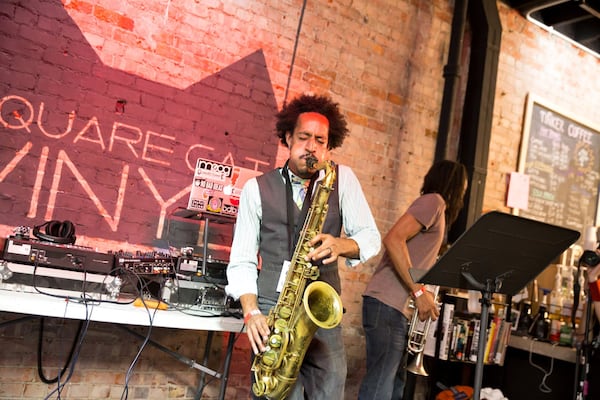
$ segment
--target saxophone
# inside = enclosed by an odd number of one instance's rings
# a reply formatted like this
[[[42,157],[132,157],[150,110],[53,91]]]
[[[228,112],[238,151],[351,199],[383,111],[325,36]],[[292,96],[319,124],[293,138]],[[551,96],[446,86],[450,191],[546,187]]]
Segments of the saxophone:
[[[315,281],[319,275],[319,268],[304,259],[311,249],[308,242],[322,230],[328,209],[328,199],[336,177],[335,171],[330,162],[326,161],[317,163],[315,158],[309,158],[306,163],[312,168],[325,170],[325,177],[319,184],[298,239],[282,291],[280,293],[277,304],[270,312],[267,319],[270,330],[266,350],[255,356],[251,370],[254,372],[255,382],[252,387],[254,395],[273,400],[284,400],[296,381],[306,352],[314,334],[318,328],[330,329],[336,327],[341,321],[343,310],[341,299],[333,287],[322,281]]]

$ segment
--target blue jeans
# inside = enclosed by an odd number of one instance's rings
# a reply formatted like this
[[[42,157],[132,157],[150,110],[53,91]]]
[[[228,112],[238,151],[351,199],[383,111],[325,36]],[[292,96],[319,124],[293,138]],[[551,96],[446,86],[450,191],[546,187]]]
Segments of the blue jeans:
[[[376,400],[400,400],[404,389],[405,377],[404,359],[407,339],[408,319],[399,311],[382,303],[376,299],[368,296],[363,296],[363,326],[366,337],[366,374],[362,382],[359,393],[359,400],[371,399]]]
[[[296,383],[285,400],[344,400],[344,393],[347,370],[347,364],[341,325],[331,329],[317,329],[304,358]],[[258,398],[252,392],[252,399]],[[252,372],[252,382],[254,382],[254,376]]]

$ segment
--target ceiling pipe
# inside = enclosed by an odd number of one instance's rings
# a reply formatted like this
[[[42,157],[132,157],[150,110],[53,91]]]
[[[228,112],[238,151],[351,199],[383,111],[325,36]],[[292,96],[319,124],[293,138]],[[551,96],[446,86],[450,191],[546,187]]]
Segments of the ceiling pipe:
[[[493,113],[502,28],[496,2],[495,0],[470,0],[468,4],[467,14],[471,29],[470,56],[467,81],[461,121],[458,155],[457,160],[461,162],[466,166],[469,177],[469,184],[465,199],[463,208],[449,233],[449,243],[453,242],[477,220],[482,214]],[[451,116],[445,115],[442,119],[450,121]],[[444,153],[440,150],[441,155],[448,151],[444,147]],[[447,146],[444,142],[439,146]],[[455,12],[461,12],[458,8]],[[447,137],[442,138],[446,141]]]
[[[444,77],[445,81],[441,108],[435,154],[435,161],[437,161],[451,158],[448,151],[450,134],[456,103],[456,95],[461,73],[460,58],[462,52],[468,5],[468,0],[456,0],[455,5],[451,28],[451,35],[448,53],[448,61],[444,68]]]
[[[545,24],[534,16],[538,12],[553,6],[571,1],[573,0],[555,0],[553,1],[541,1],[525,3],[517,8],[527,20],[546,31],[551,35],[554,35],[566,41],[580,49],[600,59],[600,54],[592,49],[584,45],[555,29],[551,26]],[[600,12],[588,4],[588,2],[584,0],[576,1],[580,7],[597,18],[600,18]]]

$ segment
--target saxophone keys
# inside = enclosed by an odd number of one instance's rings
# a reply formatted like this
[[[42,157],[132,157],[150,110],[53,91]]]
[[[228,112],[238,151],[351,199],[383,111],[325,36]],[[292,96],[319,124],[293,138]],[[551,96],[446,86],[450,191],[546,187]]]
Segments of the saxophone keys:
[[[273,332],[276,334],[278,334],[287,330],[288,326],[288,322],[282,319],[278,319],[275,323],[274,325]]]
[[[266,350],[262,355],[262,361],[265,365],[270,366],[274,364],[276,362],[277,358],[277,353],[273,350]]]
[[[292,314],[292,308],[288,306],[283,306],[279,311],[278,315],[280,318],[274,322],[276,325],[280,321],[286,322],[284,321],[288,319],[289,319]],[[291,298],[292,302],[294,299],[292,296]]]
[[[282,340],[281,336],[279,335],[272,335],[269,339],[269,344],[271,348],[278,348],[281,346]]]

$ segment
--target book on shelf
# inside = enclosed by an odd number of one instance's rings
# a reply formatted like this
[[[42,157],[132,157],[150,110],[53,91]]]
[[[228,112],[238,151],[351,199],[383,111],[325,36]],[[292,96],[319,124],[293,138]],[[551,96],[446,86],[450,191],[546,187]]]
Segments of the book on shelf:
[[[426,339],[424,347],[424,354],[431,357],[435,357],[436,342],[437,342],[438,323],[440,320],[439,317],[436,321],[432,321],[429,328]]]
[[[505,356],[512,329],[512,323],[504,320],[502,322],[502,329],[498,339],[497,349],[493,363],[500,365],[503,365],[504,363]]]
[[[488,334],[484,358],[484,363],[490,363],[493,359],[495,353],[495,349],[497,341],[498,331],[500,327],[500,321],[499,317],[495,316],[491,318]]]
[[[449,352],[452,333],[453,320],[454,312],[454,305],[446,303],[444,307],[442,318],[442,330],[443,334],[441,338],[440,345],[440,350],[439,359],[444,360],[448,360],[448,356]]]
[[[467,336],[467,340],[465,354],[464,360],[470,360],[470,358],[472,350],[474,335],[475,325],[478,321],[474,318],[472,318],[469,322],[469,324]]]
[[[461,306],[451,302],[444,302],[439,319],[431,323],[425,345],[424,355],[435,357],[437,352],[437,358],[444,361],[477,362],[479,355],[480,335],[486,335],[481,344],[483,346],[482,359],[485,364],[498,364],[503,365],[506,351],[511,332],[512,323],[505,320],[503,315],[490,314],[484,328],[479,314],[469,312]]]
[[[470,325],[470,321],[466,319],[458,317],[454,320],[454,324],[452,341],[452,345],[450,351],[450,358],[456,360],[461,361],[465,360],[465,354],[467,350],[467,342],[469,334]]]
[[[469,350],[469,355],[468,360],[472,362],[477,362],[479,344],[480,328],[481,322],[479,319],[475,319],[474,322],[473,335],[472,344]]]

